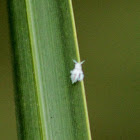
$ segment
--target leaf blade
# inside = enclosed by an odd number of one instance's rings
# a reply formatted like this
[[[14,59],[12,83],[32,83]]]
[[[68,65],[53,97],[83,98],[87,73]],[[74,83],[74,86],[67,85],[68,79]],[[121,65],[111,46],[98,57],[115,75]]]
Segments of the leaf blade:
[[[81,83],[77,83],[74,85],[71,84],[70,75],[70,71],[73,67],[72,59],[76,58],[80,61],[78,46],[75,29],[71,1],[59,0],[61,1],[53,0],[40,0],[38,3],[38,0],[31,1],[25,0],[27,17],[27,21],[29,33],[28,39],[30,40],[31,58],[34,75],[34,82],[36,90],[36,104],[38,104],[38,113],[40,120],[41,129],[40,138],[43,137],[43,139],[58,139],[63,140],[67,139],[70,140],[75,139],[79,140],[83,139],[87,140],[91,139],[90,134],[88,118],[86,104],[84,88],[83,82]],[[23,82],[23,86],[25,86]],[[24,102],[20,103],[23,104]]]

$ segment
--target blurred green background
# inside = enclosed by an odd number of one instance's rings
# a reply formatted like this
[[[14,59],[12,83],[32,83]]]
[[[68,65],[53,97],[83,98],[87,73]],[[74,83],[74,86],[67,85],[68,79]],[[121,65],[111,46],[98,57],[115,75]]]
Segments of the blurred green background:
[[[73,0],[74,11],[81,57],[81,59],[87,61],[83,64],[83,68],[85,75],[85,84],[87,100],[92,136],[93,140],[139,140],[140,138],[140,76],[139,72],[140,64],[140,1],[136,0],[131,1],[123,0],[112,1],[110,0]],[[0,126],[0,140],[17,140],[16,129],[13,86],[12,63],[11,56],[8,20],[8,15],[6,7],[6,0],[0,0],[0,49],[1,47],[0,56]]]
[[[15,113],[14,100],[13,84],[12,65],[10,45],[9,29],[8,24],[8,16],[6,4],[6,0],[0,0],[0,140],[17,140],[16,129]]]

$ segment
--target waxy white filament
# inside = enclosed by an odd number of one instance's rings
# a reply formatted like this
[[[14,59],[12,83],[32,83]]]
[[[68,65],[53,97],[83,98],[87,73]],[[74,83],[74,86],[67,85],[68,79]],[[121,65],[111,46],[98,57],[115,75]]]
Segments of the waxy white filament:
[[[83,80],[84,76],[82,69],[82,65],[85,61],[80,62],[78,63],[77,61],[73,60],[73,61],[75,64],[75,68],[74,69],[70,71],[71,75],[72,84],[77,83],[75,82],[79,81]]]

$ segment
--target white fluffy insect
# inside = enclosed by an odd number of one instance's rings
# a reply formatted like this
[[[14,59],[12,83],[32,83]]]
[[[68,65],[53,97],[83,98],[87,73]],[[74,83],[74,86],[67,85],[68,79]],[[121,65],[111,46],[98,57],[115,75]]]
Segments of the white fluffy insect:
[[[84,76],[82,69],[82,65],[85,61],[85,60],[81,62],[78,63],[77,61],[73,60],[73,61],[75,64],[75,68],[74,69],[70,71],[71,75],[72,84],[77,83],[75,82],[83,80]]]

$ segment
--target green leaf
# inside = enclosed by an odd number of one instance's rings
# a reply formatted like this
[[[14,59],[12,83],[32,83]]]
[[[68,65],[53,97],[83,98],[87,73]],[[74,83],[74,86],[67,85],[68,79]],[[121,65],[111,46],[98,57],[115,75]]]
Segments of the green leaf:
[[[72,70],[74,66],[72,59],[80,61],[73,14],[72,5],[71,0],[8,0],[9,10],[9,14],[13,52],[14,56],[14,61],[15,83],[16,91],[15,95],[18,130],[19,139],[30,140],[75,140],[91,140],[86,103],[85,94],[83,82],[79,82],[75,84],[72,84],[70,78],[70,70]]]

